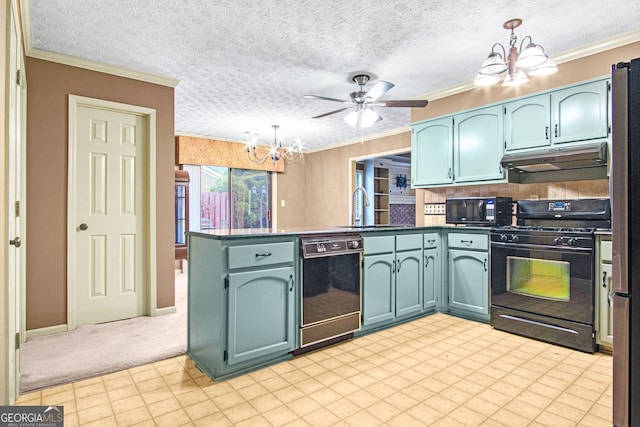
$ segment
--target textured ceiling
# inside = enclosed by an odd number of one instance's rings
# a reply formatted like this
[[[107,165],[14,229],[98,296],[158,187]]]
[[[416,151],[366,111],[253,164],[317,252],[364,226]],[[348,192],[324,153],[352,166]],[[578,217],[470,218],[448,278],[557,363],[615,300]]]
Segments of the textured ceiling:
[[[381,99],[413,99],[434,91],[472,80],[494,42],[508,43],[509,32],[501,27],[510,18],[523,18],[523,25],[515,31],[521,41],[528,34],[552,56],[611,37],[640,29],[640,2],[636,0],[598,1],[594,0],[462,1],[430,0],[254,0],[27,0],[24,5],[31,20],[31,47],[176,79],[180,81],[175,90],[175,128],[177,133],[238,141],[243,141],[247,132],[259,134],[266,143],[273,138],[271,124],[280,124],[280,135],[286,138],[302,137],[306,150],[314,150],[359,138],[359,133],[342,119],[346,112],[319,119],[310,117],[340,108],[342,104],[303,98],[304,93],[344,99],[357,88],[350,78],[354,73],[365,71],[372,76],[372,83],[381,78],[396,84]],[[364,136],[388,132],[410,124],[410,110],[402,108],[380,108],[379,112],[385,119],[364,131]]]

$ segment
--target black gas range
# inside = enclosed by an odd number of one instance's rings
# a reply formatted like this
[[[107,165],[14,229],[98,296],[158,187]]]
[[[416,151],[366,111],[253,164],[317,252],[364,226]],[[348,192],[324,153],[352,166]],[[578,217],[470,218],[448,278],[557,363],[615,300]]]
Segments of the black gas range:
[[[518,201],[516,211],[516,225],[491,228],[491,323],[494,328],[589,352],[595,351],[594,309],[595,283],[595,230],[611,227],[611,211],[609,199],[582,199],[578,200],[552,200]]]

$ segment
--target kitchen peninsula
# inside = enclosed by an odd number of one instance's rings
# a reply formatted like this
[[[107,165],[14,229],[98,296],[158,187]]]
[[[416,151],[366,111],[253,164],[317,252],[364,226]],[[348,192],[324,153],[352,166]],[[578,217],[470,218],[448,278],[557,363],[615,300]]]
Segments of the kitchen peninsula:
[[[188,353],[202,371],[215,380],[225,379],[289,358],[297,352],[315,348],[317,333],[326,333],[334,327],[319,321],[313,324],[319,331],[311,329],[307,338],[303,332],[303,297],[316,296],[323,298],[323,291],[305,289],[304,282],[312,281],[309,276],[329,277],[329,273],[309,266],[305,269],[302,242],[309,241],[318,246],[311,251],[318,257],[330,255],[333,245],[338,252],[355,254],[355,268],[336,266],[338,257],[325,257],[326,264],[344,283],[335,285],[346,300],[352,300],[355,290],[361,301],[357,316],[344,316],[344,322],[351,324],[354,332],[331,338],[339,339],[355,337],[439,311],[484,322],[489,320],[488,259],[488,228],[443,226],[421,227],[392,226],[350,227],[323,228],[215,230],[207,232],[189,232]]]

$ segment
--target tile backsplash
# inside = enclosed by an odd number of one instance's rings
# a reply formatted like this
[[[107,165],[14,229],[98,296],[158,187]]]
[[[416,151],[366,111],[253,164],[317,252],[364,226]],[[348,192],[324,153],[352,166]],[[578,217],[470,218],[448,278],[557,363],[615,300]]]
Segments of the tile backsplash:
[[[416,214],[415,209],[416,209],[415,204],[390,204],[390,223],[397,225],[414,225],[415,223]]]
[[[601,198],[609,198],[609,179],[604,179],[595,180],[573,181],[550,183],[522,184],[511,183],[454,187],[424,189],[416,191],[416,197],[420,197],[421,191],[424,198],[424,203],[444,203],[447,198],[458,197],[498,196],[511,197],[514,201],[523,200],[568,199]],[[440,214],[426,214],[424,218],[424,225],[440,225],[445,224],[445,216]]]

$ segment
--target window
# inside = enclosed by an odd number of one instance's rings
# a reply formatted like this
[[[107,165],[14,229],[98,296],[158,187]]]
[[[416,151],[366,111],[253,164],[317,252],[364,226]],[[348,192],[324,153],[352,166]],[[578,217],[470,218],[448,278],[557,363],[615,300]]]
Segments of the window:
[[[174,179],[175,201],[175,259],[187,259],[187,251],[186,232],[189,228],[189,172],[182,170],[176,170]]]
[[[200,166],[200,230],[217,229],[266,228],[271,226],[271,172],[208,166]]]

